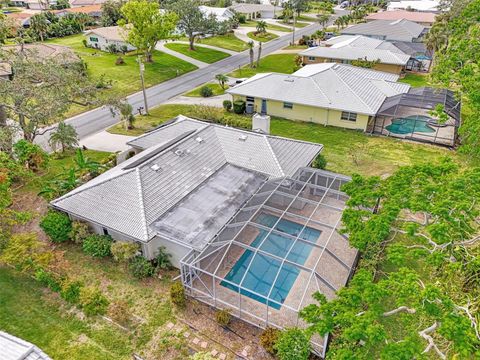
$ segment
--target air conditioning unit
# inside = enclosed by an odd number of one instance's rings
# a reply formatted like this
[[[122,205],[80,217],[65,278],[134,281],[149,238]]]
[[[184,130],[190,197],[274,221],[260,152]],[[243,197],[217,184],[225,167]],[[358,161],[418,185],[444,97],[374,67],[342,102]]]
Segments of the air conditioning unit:
[[[247,103],[246,106],[246,113],[248,114],[252,114],[254,111],[254,104],[252,103]]]

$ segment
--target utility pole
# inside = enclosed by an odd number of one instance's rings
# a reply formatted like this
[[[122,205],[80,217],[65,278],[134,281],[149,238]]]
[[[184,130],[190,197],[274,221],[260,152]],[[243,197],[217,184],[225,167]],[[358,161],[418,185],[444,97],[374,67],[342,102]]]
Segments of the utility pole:
[[[145,86],[144,78],[144,74],[145,66],[141,58],[141,56],[138,56],[137,60],[139,64],[140,74],[142,89],[144,101],[145,113],[147,115],[149,115],[149,111],[148,107],[146,91]]]
[[[293,18],[292,35],[292,46],[295,45],[295,33],[296,17],[296,11],[294,8],[293,13]]]

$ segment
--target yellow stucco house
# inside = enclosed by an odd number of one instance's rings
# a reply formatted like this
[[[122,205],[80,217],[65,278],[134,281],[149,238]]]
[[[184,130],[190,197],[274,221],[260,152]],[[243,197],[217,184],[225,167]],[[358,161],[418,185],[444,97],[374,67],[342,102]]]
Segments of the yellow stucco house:
[[[347,64],[351,64],[358,60],[367,60],[372,62],[376,62],[372,69],[397,74],[401,74],[410,62],[414,60],[410,55],[406,54],[390,42],[358,35],[342,35],[328,40],[322,43],[322,46],[314,47],[304,50],[299,54],[302,58],[303,64],[309,64],[333,62]]]
[[[333,63],[321,63],[305,66],[293,74],[267,73],[258,74],[241,83],[227,90],[234,100],[245,100],[248,113],[256,112],[284,118],[365,131],[369,125],[373,123],[375,115],[387,97],[409,92],[410,85],[396,82],[399,75],[348,65]]]

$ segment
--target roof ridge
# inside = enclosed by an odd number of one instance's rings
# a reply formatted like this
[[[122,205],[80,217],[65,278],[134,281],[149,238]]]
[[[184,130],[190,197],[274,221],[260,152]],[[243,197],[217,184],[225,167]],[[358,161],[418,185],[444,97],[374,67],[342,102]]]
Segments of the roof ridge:
[[[140,209],[142,221],[142,225],[144,228],[145,241],[149,239],[149,235],[148,226],[146,220],[143,191],[143,185],[139,167],[136,167],[135,169],[137,180],[139,195],[140,205]]]
[[[263,136],[267,146],[271,153],[273,157],[275,162],[280,170],[280,173],[283,175],[281,176],[285,176],[285,174],[284,170],[281,165],[270,143],[268,136],[264,135]]]
[[[332,104],[332,102],[331,100],[320,87],[316,80],[316,79],[313,78],[313,75],[312,77],[308,77],[313,81],[315,87],[324,95],[327,100],[329,104]],[[319,73],[315,74],[316,75]]]

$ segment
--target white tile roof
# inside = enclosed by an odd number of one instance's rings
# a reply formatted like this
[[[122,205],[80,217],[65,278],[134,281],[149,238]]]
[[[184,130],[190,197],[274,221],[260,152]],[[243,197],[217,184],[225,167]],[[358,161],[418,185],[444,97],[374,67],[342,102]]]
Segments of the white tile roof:
[[[87,31],[86,34],[94,34],[102,37],[105,39],[113,41],[126,41],[127,34],[126,30],[119,26],[110,26],[108,27],[101,27],[93,29]]]
[[[49,356],[40,349],[34,345],[28,342],[7,333],[0,330],[0,360],[52,360]]]
[[[387,9],[390,11],[400,9],[411,9],[419,11],[427,11],[434,12],[438,11],[438,9],[440,2],[435,0],[406,0],[402,1],[393,1],[389,2]]]
[[[269,73],[244,82],[226,91],[229,93],[239,95],[256,97],[285,102],[289,102],[316,107],[347,111],[370,115],[375,115],[387,96],[408,92],[409,85],[397,83],[398,75],[341,64],[327,63],[320,63],[305,66],[291,75],[275,73]]]
[[[389,49],[380,48],[386,41],[369,38],[362,36],[345,36],[349,38],[341,42],[337,42],[330,46],[323,46],[313,47],[299,53],[303,56],[320,57],[330,59],[355,60],[362,59],[366,59],[370,61],[374,61],[379,60],[381,64],[406,65],[410,57],[410,56],[401,52],[390,43]]]
[[[227,21],[233,18],[234,14],[229,8],[212,7],[201,5],[200,7],[199,5],[199,10],[206,16],[214,15],[218,21]]]
[[[132,238],[147,241],[156,234],[151,225],[173,207],[194,191],[220,169],[228,164],[234,165],[272,177],[289,176],[299,167],[308,165],[322,149],[322,145],[265,135],[198,121],[180,116],[175,122],[144,135],[131,142],[141,148],[147,144],[156,144],[51,203],[55,207],[124,234]],[[184,137],[178,140],[179,135]]]
[[[361,35],[377,37],[385,40],[396,41],[412,41],[420,37],[420,35],[425,31],[425,27],[417,23],[404,19],[399,20],[375,20],[370,22],[357,24],[346,28],[341,31],[342,34]]]

